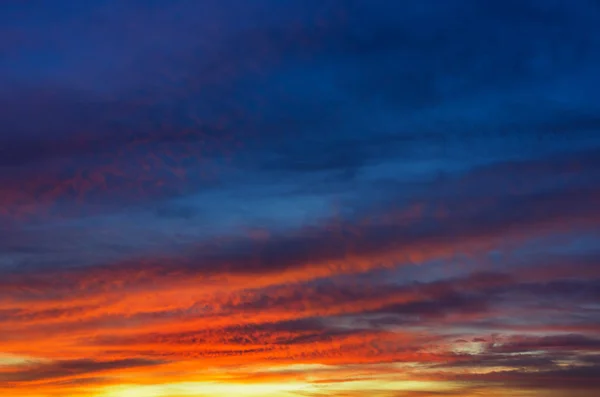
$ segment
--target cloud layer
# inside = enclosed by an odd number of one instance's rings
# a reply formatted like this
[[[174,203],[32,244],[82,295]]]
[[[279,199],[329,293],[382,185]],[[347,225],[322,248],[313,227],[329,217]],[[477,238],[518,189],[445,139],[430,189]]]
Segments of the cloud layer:
[[[600,390],[600,116],[598,87],[600,9],[596,1],[520,1],[428,0],[414,3],[383,1],[177,1],[168,2],[60,1],[36,4],[6,1],[0,7],[0,394],[19,396],[318,396],[596,396]]]

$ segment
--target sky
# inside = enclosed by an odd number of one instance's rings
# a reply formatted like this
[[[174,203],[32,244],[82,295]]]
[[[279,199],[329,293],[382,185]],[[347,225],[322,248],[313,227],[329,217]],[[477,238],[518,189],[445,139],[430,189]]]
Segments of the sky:
[[[85,0],[0,1],[0,395],[19,397],[347,397],[508,396],[591,397],[600,395],[600,3],[595,0],[419,0]]]

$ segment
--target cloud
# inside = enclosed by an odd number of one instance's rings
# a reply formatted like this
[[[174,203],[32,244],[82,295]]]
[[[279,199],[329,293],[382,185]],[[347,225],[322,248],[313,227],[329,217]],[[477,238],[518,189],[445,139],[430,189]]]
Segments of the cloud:
[[[34,291],[50,287],[58,290],[67,286],[87,285],[86,280],[95,280],[90,290],[109,287],[115,279],[125,284],[149,282],[157,277],[202,279],[224,276],[232,280],[259,277],[266,283],[275,283],[291,278],[310,279],[338,273],[352,273],[397,263],[447,257],[463,252],[472,252],[493,246],[503,241],[525,241],[530,238],[579,229],[592,228],[596,222],[594,208],[598,193],[595,189],[562,189],[551,192],[524,195],[487,202],[476,203],[453,199],[439,209],[449,214],[439,218],[436,213],[424,213],[415,219],[410,213],[405,214],[378,209],[344,221],[337,225],[325,223],[316,228],[306,228],[260,241],[235,238],[231,241],[202,243],[188,248],[185,256],[158,259],[126,260],[119,263],[64,270],[59,269],[45,270],[35,273],[7,274],[5,278],[5,291],[26,285]],[[57,277],[63,283],[56,284]]]
[[[315,179],[314,172],[336,173],[334,178],[346,183],[355,179],[363,168],[391,159],[412,166],[412,159],[445,161],[441,151],[459,154],[467,148],[474,156],[500,154],[482,139],[483,135],[498,142],[498,150],[513,142],[508,150],[524,154],[533,143],[541,152],[555,145],[544,138],[562,139],[561,130],[579,138],[564,140],[565,149],[589,140],[598,125],[595,107],[575,105],[586,100],[574,98],[574,104],[542,101],[562,74],[582,76],[577,69],[594,59],[588,50],[594,47],[591,18],[564,6],[511,6],[512,12],[503,12],[471,2],[444,5],[437,2],[430,12],[418,7],[390,7],[385,5],[290,3],[275,22],[264,9],[282,8],[270,1],[268,6],[238,4],[241,11],[214,5],[175,4],[159,14],[156,10],[134,11],[128,5],[118,17],[104,9],[104,25],[67,22],[59,35],[73,52],[78,44],[67,31],[77,28],[94,42],[109,37],[114,46],[99,42],[95,50],[114,48],[105,58],[124,63],[110,76],[111,88],[85,87],[57,76],[24,86],[12,84],[0,97],[3,106],[0,121],[6,133],[0,135],[2,205],[8,214],[34,215],[65,201],[110,204],[123,200],[130,204],[152,199],[184,195],[206,186],[199,175],[217,159],[230,156],[242,168],[270,179],[272,172]],[[125,37],[153,37],[157,47],[135,46],[132,63],[123,62]],[[571,33],[571,42],[581,41],[581,50],[574,53],[571,44],[550,39],[557,34],[553,25]],[[66,68],[85,74],[108,73],[93,66],[61,60]],[[520,95],[521,83],[542,72],[547,78],[524,90],[534,94]],[[475,105],[491,107],[487,118],[471,114]],[[509,88],[509,93],[494,92],[500,99],[483,100],[493,88]],[[439,7],[463,14],[458,19],[438,14]],[[565,51],[547,52],[544,43],[558,43]],[[215,13],[214,24],[198,23],[208,12]],[[436,28],[425,32],[418,21],[427,21]],[[136,15],[137,24],[130,26],[123,15]],[[503,27],[508,25],[520,27],[507,37]],[[387,17],[379,14],[384,7],[397,10]],[[46,39],[37,28],[31,34],[37,39]],[[187,27],[173,30],[173,20]],[[240,24],[225,24],[234,15]],[[491,45],[498,49],[493,55],[486,51]],[[422,147],[436,149],[425,156]],[[524,18],[531,19],[528,25],[518,23]],[[130,34],[114,35],[124,29]],[[87,12],[83,20],[95,17]]]
[[[0,372],[0,379],[4,382],[12,384],[19,383],[46,381],[56,379],[83,376],[90,374],[101,373],[118,370],[124,370],[142,367],[159,365],[165,363],[162,361],[132,358],[107,361],[98,361],[90,359],[85,359],[65,360],[35,365],[22,369]]]
[[[219,394],[228,389],[272,397],[280,392],[338,396],[464,395],[591,394],[598,389],[598,245],[600,160],[597,85],[599,11],[594,1],[582,0],[578,6],[538,0],[485,3],[473,0],[406,2],[375,1],[189,1],[68,4],[61,0],[37,8],[8,1],[0,4],[0,230],[0,348],[20,365],[0,365],[0,393],[33,397],[86,394]]]
[[[596,366],[571,366],[563,369],[524,371],[520,370],[500,371],[491,372],[484,374],[479,374],[457,375],[451,376],[452,379],[462,381],[478,383],[483,382],[502,385],[506,388],[519,388],[531,390],[586,390],[593,391],[598,389],[600,385],[598,381],[599,368]]]
[[[528,336],[524,336],[520,337],[516,336],[504,341],[498,345],[494,345],[489,348],[490,351],[500,353],[515,353],[538,350],[557,351],[586,351],[591,352],[600,349],[600,340],[583,335],[573,334],[568,334],[564,335],[557,335],[536,337]]]

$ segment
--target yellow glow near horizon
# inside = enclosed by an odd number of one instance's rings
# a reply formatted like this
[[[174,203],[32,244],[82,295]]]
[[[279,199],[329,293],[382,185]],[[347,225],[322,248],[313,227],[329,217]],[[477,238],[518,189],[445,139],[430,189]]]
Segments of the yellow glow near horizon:
[[[327,391],[336,392],[362,390],[391,391],[397,392],[404,391],[417,391],[440,392],[448,392],[456,390],[457,386],[450,382],[415,381],[411,380],[386,380],[379,379],[375,380],[360,380],[334,384],[330,384],[325,387]]]
[[[263,396],[267,397],[271,396],[276,397],[298,395],[293,392],[314,390],[313,386],[307,383],[301,382],[270,383],[256,384],[234,384],[210,382],[183,382],[158,385],[123,385],[106,387],[96,396],[101,397],[171,397],[204,396],[208,397],[215,396],[241,396],[256,397]]]

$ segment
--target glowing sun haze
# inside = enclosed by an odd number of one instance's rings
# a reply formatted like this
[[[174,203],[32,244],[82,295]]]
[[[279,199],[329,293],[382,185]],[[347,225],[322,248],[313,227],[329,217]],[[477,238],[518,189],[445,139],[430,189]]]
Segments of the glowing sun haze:
[[[223,397],[422,397],[429,396],[592,397],[600,394],[600,2],[589,0],[417,0],[151,0],[19,1],[0,1],[0,395],[14,397]]]

